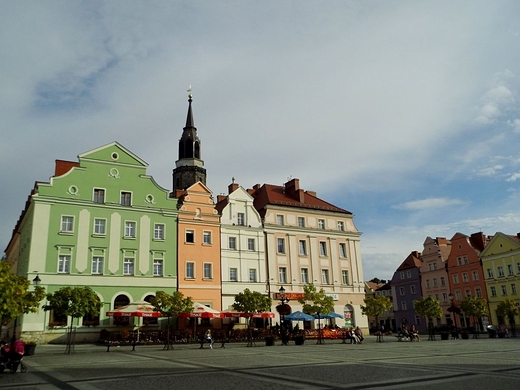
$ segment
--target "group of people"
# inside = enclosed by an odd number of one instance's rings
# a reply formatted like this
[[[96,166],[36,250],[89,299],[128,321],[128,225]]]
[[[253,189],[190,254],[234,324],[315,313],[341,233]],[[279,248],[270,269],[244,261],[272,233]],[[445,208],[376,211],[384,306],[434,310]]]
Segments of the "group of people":
[[[401,332],[404,337],[408,337],[411,341],[420,341],[420,338],[419,333],[415,325],[416,324],[412,324],[409,330],[408,329],[406,324],[403,324],[402,327]]]
[[[4,340],[0,340],[0,364],[3,372],[3,368],[8,367],[12,372],[16,372],[19,364],[25,352],[25,344],[22,340],[18,340],[14,341],[10,346]]]
[[[362,343],[364,339],[363,333],[359,326],[356,326],[356,328],[351,327],[347,329],[348,338],[355,344],[362,344]]]

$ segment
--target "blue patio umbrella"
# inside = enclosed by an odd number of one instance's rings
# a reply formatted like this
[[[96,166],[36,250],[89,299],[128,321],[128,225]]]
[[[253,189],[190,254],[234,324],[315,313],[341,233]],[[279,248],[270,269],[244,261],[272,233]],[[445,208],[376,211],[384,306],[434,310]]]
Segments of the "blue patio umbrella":
[[[284,317],[285,320],[296,321],[314,321],[315,319],[313,316],[306,314],[300,311],[296,311]]]
[[[340,314],[333,312],[326,314],[321,314],[320,313],[319,318],[331,319],[332,318],[339,318],[343,319],[344,317]],[[316,318],[318,318],[317,316],[316,314]]]

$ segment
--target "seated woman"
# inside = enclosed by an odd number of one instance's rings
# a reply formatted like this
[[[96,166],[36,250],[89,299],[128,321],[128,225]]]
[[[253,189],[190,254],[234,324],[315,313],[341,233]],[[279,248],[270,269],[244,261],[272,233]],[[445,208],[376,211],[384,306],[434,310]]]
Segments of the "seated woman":
[[[412,325],[410,330],[411,338],[412,341],[420,341],[420,339],[419,335],[418,330],[417,330],[415,325]]]

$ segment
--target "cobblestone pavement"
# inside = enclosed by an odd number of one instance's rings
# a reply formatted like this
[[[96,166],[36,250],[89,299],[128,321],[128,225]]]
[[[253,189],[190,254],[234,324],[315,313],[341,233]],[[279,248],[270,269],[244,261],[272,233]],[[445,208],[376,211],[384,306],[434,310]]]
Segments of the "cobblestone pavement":
[[[387,339],[384,343],[377,343],[374,337],[368,337],[362,345],[344,344],[339,341],[328,340],[320,346],[313,340],[306,340],[305,345],[273,346],[267,347],[261,343],[249,348],[245,343],[229,344],[224,348],[200,349],[198,344],[176,344],[174,350],[163,350],[161,346],[137,346],[134,353],[128,345],[106,352],[106,347],[93,345],[77,345],[73,354],[65,354],[63,345],[38,345],[34,356],[24,357],[28,369],[27,373],[0,373],[0,390],[7,389],[27,390],[32,389],[126,390],[135,389],[157,390],[178,388],[183,389],[324,389],[400,389],[411,388],[451,390],[478,389],[494,390],[520,389],[520,339],[490,339],[486,336],[481,339],[409,342],[399,342]]]

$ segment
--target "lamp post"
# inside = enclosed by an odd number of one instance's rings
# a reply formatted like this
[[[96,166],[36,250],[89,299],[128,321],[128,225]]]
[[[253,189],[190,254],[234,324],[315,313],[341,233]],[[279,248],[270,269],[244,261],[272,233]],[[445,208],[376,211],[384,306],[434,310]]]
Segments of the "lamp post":
[[[287,337],[287,330],[285,322],[285,310],[284,306],[291,300],[285,296],[285,289],[282,285],[279,290],[279,298],[281,305],[280,315],[281,319],[281,333],[282,345],[287,345],[288,342]]]
[[[454,302],[454,296],[450,291],[450,294],[448,295],[451,304],[448,310],[451,313],[453,313],[454,320],[455,332],[457,332],[457,318],[456,320],[457,315],[461,312],[460,308],[457,307]]]

